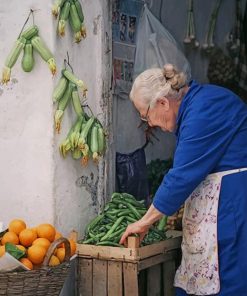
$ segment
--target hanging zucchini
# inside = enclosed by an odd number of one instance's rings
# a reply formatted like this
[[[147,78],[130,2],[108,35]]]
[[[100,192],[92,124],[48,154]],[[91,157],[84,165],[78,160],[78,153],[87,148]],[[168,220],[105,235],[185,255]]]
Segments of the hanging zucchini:
[[[54,120],[55,118],[55,128],[58,134],[59,132],[60,134],[61,124],[62,118],[65,110],[68,105],[69,101],[70,101],[73,87],[73,84],[71,83],[69,83],[67,88],[61,99],[59,100],[56,112],[55,113]]]
[[[58,83],[55,88],[53,92],[52,99],[53,97],[53,102],[56,102],[60,100],[65,92],[66,88],[67,89],[69,81],[68,83],[68,80],[63,76],[61,76]]]
[[[15,64],[21,52],[25,46],[26,42],[26,39],[23,37],[19,37],[21,38],[17,39],[13,47],[4,64],[4,67],[2,77],[2,83],[5,84],[3,83],[7,84],[10,79],[11,71],[12,68]]]
[[[63,37],[65,34],[66,25],[68,20],[69,20],[70,25],[74,34],[74,38],[76,43],[80,43],[81,39],[86,37],[86,30],[84,22],[84,15],[83,10],[81,4],[78,0],[56,0],[53,5],[52,8],[52,13],[55,17],[59,19],[57,32],[59,36]]]
[[[39,54],[45,62],[47,62],[48,65],[53,75],[57,74],[56,73],[56,65],[55,60],[53,55],[44,42],[39,36],[36,36],[31,39],[31,43],[33,47]]]
[[[65,29],[66,25],[69,15],[70,9],[70,5],[71,5],[69,1],[65,2],[61,9],[61,12],[59,16],[58,29],[58,33],[62,38],[65,34]]]
[[[26,72],[31,72],[34,66],[33,45],[32,47],[32,45],[30,41],[31,40],[27,40],[27,43],[25,44],[23,56],[22,61],[22,69]]]
[[[34,48],[38,52],[43,59],[47,62],[50,69],[53,75],[56,73],[56,65],[54,57],[44,42],[39,36],[39,29],[37,25],[33,24],[24,30],[20,32],[19,36],[14,45],[11,51],[7,57],[5,61],[3,70],[2,75],[2,83],[8,84],[11,74],[11,70],[15,64],[23,49],[22,63],[21,63],[23,71],[27,72],[31,72],[35,64],[33,52]],[[31,10],[24,24],[24,28],[31,15],[33,15],[33,10]]]

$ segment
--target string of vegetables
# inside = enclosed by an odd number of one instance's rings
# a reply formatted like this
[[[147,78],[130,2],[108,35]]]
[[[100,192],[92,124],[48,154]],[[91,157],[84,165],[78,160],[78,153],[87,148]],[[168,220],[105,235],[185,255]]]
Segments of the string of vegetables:
[[[189,0],[188,3],[187,23],[186,30],[186,35],[183,42],[187,45],[193,45],[194,49],[195,48],[199,47],[199,43],[197,39],[196,38],[195,26],[194,15],[194,9],[193,0]]]
[[[231,57],[234,58],[238,57],[240,52],[241,35],[241,31],[242,19],[243,18],[241,8],[241,0],[236,0],[235,3],[235,22],[234,26],[227,36],[227,39],[226,46]]]
[[[73,159],[80,159],[83,166],[87,166],[90,156],[96,164],[103,155],[105,150],[105,133],[101,123],[92,111],[88,105],[82,105],[79,93],[80,88],[82,91],[83,98],[85,98],[87,93],[87,88],[84,82],[77,77],[73,72],[73,69],[69,62],[69,55],[64,61],[65,66],[61,72],[61,76],[53,92],[53,102],[57,104],[54,118],[55,122],[55,128],[57,133],[60,133],[63,116],[67,107],[71,102],[77,117],[66,137],[61,143],[59,147],[59,151],[64,159],[70,151]],[[84,111],[85,108],[90,111],[90,114]]]
[[[39,29],[34,23],[34,17],[33,15],[34,11],[30,9],[30,12],[16,41],[15,42],[12,49],[7,57],[5,61],[3,70],[2,75],[2,83],[6,84],[10,81],[11,73],[12,68],[13,68],[22,52],[23,52],[22,63],[21,63],[23,71],[27,72],[31,72],[33,70],[35,63],[33,52],[35,49],[38,53],[47,64],[49,68],[53,75],[57,74],[56,73],[56,63],[53,55],[43,40],[39,35]],[[29,26],[26,30],[23,30],[27,23],[31,15],[33,16],[33,25]]]
[[[86,38],[86,30],[84,22],[84,15],[81,4],[79,0],[56,0],[53,5],[52,9],[52,13],[56,19],[58,16],[58,24],[57,31],[58,35],[62,37],[65,35],[65,31],[66,27],[68,21],[74,33],[74,38],[76,43],[79,43],[82,39]]]
[[[217,20],[218,15],[220,7],[222,3],[222,0],[217,0],[215,6],[211,15],[207,32],[205,37],[205,41],[203,45],[202,46],[202,50],[207,54],[212,52],[212,51],[215,47],[214,39]]]

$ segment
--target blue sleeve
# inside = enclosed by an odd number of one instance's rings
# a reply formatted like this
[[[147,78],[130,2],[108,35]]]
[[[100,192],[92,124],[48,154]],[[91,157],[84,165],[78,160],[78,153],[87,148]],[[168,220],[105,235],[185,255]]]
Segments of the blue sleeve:
[[[229,106],[230,107],[225,109],[219,104],[208,104],[190,108],[182,122],[180,128],[176,151],[175,151],[173,167],[164,178],[155,195],[153,205],[161,212],[167,215],[171,215],[177,211],[197,186],[205,179],[208,174],[212,172],[214,168],[226,150],[236,130],[233,125],[233,121],[230,114],[233,107]]]

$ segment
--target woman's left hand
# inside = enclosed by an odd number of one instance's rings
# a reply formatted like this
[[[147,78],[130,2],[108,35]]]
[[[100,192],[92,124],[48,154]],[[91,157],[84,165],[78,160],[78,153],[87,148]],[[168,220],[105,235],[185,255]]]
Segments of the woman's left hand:
[[[140,238],[140,240],[141,242],[147,233],[150,227],[150,225],[148,225],[144,224],[142,220],[140,220],[134,223],[130,224],[129,224],[122,236],[119,243],[122,244],[124,244],[128,236],[130,236],[132,234],[139,234]]]

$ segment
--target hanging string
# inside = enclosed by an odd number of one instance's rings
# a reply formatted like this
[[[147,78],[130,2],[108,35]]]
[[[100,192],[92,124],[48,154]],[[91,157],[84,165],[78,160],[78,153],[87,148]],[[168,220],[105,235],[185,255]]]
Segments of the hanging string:
[[[24,23],[24,24],[19,35],[18,36],[19,39],[25,27],[29,20],[31,15],[32,15],[32,20],[33,26],[35,24],[34,17],[34,12],[39,11],[37,10],[30,9],[30,11],[26,20]]]
[[[73,68],[70,63],[70,60],[68,50],[67,53],[67,59],[68,60],[64,59],[64,65],[66,69],[66,63],[67,65],[68,66],[69,66],[72,72],[73,73],[74,73]]]
[[[32,14],[32,18],[33,24],[34,26],[34,13],[32,12],[35,12],[31,9]]]
[[[32,13],[33,15],[33,11],[31,8],[30,11],[26,20],[27,21],[25,21],[20,33],[19,33],[18,37],[19,39],[21,35],[24,29],[24,28],[29,20],[29,19],[31,15]]]
[[[91,116],[94,116],[93,112],[89,105],[87,105],[87,107],[90,111],[91,112]]]

